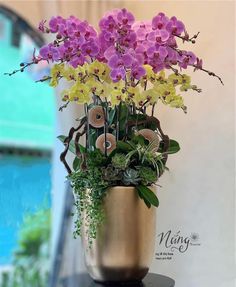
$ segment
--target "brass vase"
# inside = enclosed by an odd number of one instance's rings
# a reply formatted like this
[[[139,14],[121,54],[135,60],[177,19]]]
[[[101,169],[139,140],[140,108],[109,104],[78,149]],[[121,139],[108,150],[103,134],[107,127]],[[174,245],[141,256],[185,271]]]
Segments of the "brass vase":
[[[139,197],[135,188],[133,187],[116,186],[108,189],[107,194],[104,200],[105,220],[101,227],[99,228],[97,236],[90,248],[85,235],[82,237],[85,253],[85,259],[87,268],[90,275],[95,281],[102,282],[114,282],[141,281],[147,274],[153,257],[155,244],[156,211],[154,207],[149,209]]]

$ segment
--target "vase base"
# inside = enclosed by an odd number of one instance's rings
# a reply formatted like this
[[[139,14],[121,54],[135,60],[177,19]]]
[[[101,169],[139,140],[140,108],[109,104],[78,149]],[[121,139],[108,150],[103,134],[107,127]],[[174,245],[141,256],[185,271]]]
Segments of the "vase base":
[[[90,275],[93,279],[95,282],[108,286],[112,284],[113,287],[113,285],[124,286],[142,286],[142,280],[147,274],[149,269],[147,268],[97,268],[93,268],[89,267],[88,270]]]
[[[143,285],[141,280],[135,281],[98,281],[94,280],[95,283],[101,285],[99,286],[112,287],[121,287],[125,286],[130,287],[142,287]]]

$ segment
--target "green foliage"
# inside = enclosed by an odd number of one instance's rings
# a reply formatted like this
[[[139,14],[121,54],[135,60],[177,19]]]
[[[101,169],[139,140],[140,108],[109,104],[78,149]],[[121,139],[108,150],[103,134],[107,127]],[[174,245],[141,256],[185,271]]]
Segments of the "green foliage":
[[[159,201],[154,192],[147,187],[148,186],[142,185],[137,185],[136,188],[140,197],[141,198],[143,199],[147,206],[148,207],[150,208],[151,206],[152,205],[156,207],[160,206],[159,205]]]
[[[49,271],[49,247],[50,225],[50,210],[41,210],[31,215],[27,215],[24,219],[22,226],[20,230],[19,237],[18,247],[14,254],[13,261],[13,270],[8,272],[4,272],[0,281],[0,287],[43,287],[47,286]]]
[[[153,183],[155,183],[157,180],[157,175],[156,170],[155,172],[152,168],[148,167],[147,167],[143,166],[145,167],[140,167],[139,170],[139,175],[142,181],[142,184],[147,185]]]
[[[168,154],[172,154],[177,153],[180,149],[179,143],[176,141],[172,139],[170,139],[169,142],[169,147],[167,152]],[[163,153],[164,143],[162,142],[161,141],[160,146],[158,152]]]
[[[116,153],[112,158],[112,164],[114,168],[122,170],[125,170],[129,162],[127,160],[125,155],[121,153]]]
[[[119,185],[119,182],[122,178],[122,174],[121,170],[116,168],[110,164],[106,167],[103,167],[102,170],[102,176],[104,180],[110,183],[110,185]]]
[[[155,183],[166,168],[163,159],[163,145],[162,141],[157,153],[153,148],[153,143],[148,141],[141,135],[133,135],[126,141],[117,141],[116,149],[107,157],[98,149],[90,150],[81,149],[86,160],[86,170],[80,168],[81,160],[76,157],[73,164],[74,172],[69,176],[75,195],[76,200],[75,205],[77,215],[75,225],[75,235],[81,235],[81,227],[86,225],[86,235],[90,244],[96,236],[98,228],[104,219],[104,212],[102,208],[102,202],[106,194],[107,188],[113,186],[135,186],[139,196],[149,208],[153,205],[157,207],[159,203],[156,195],[147,187]],[[170,146],[167,153],[172,153],[176,152],[180,149],[178,144],[175,140],[170,140]],[[74,151],[74,144],[72,140],[70,147],[71,151]],[[61,141],[65,138],[60,137]],[[122,116],[124,119],[124,111]]]
[[[104,219],[104,215],[102,207],[102,200],[106,194],[106,190],[109,185],[102,177],[102,170],[94,165],[85,171],[80,170],[73,173],[69,176],[74,192],[76,201],[75,202],[76,213],[75,230],[74,236],[81,235],[81,229],[83,222],[86,224],[86,234],[90,244],[95,237],[96,239],[97,229]]]
[[[91,151],[87,153],[87,156],[86,154],[88,168],[99,167],[101,167],[105,165],[106,159],[105,155],[98,149],[93,150],[95,151]]]
[[[76,154],[76,152],[74,140],[71,140],[70,144],[69,145],[69,151],[70,151],[74,154]],[[62,135],[61,135],[57,137],[63,144],[66,138],[66,136]],[[83,154],[84,153],[86,149],[81,145],[79,143],[80,150]]]
[[[104,127],[96,129],[91,127],[87,132],[88,142],[87,148],[79,145],[82,156],[81,158],[75,157],[73,163],[73,172],[69,176],[75,195],[75,214],[77,215],[75,223],[75,235],[81,235],[81,227],[85,225],[86,229],[86,235],[90,244],[96,236],[98,228],[104,219],[104,212],[102,208],[102,203],[105,196],[107,188],[113,186],[135,186],[138,194],[148,207],[159,205],[156,195],[147,187],[157,183],[156,182],[166,169],[165,155],[176,153],[180,148],[178,143],[171,139],[169,142],[169,147],[166,152],[163,141],[161,141],[158,151],[155,150],[156,141],[150,142],[141,135],[136,135],[134,131],[146,128],[156,131],[160,122],[154,117],[150,117],[145,114],[141,113],[132,114],[132,109],[122,102],[115,108],[103,105],[107,110],[107,132],[112,134],[118,138],[116,142],[116,147],[107,157],[97,148],[95,143],[98,136],[104,132]],[[72,138],[68,149],[75,154],[75,144]],[[57,137],[64,143],[66,136]]]
[[[120,152],[127,153],[132,150],[132,148],[130,144],[126,142],[121,141],[117,141],[116,148],[116,152]]]

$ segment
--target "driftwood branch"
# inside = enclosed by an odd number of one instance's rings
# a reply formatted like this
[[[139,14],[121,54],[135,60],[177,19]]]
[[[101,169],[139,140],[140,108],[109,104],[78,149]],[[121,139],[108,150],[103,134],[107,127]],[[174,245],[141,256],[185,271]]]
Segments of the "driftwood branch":
[[[87,120],[86,118],[83,118],[80,123],[78,127],[76,128],[72,127],[69,132],[68,136],[65,138],[64,142],[65,148],[63,152],[61,153],[60,158],[61,161],[64,165],[68,173],[71,174],[71,172],[72,172],[70,167],[66,160],[66,156],[68,152],[71,140],[72,140],[75,133],[76,132],[79,130],[80,130]]]

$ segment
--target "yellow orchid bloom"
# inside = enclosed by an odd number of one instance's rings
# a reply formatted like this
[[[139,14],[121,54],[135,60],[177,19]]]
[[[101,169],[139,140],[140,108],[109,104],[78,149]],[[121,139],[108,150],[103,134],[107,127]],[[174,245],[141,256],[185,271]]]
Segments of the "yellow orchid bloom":
[[[181,91],[187,91],[192,88],[191,83],[191,77],[185,74],[183,76],[182,74],[181,80],[181,84],[182,84],[180,88]]]
[[[51,79],[51,80],[49,85],[53,87],[56,87],[58,84],[60,76],[62,76],[62,74],[61,74],[64,68],[64,64],[55,64],[51,69],[50,73]]]
[[[143,91],[142,96],[144,102],[148,101],[151,105],[152,104],[156,103],[159,97],[157,91],[154,89],[149,89],[145,91]]]
[[[139,96],[140,92],[139,88],[137,85],[136,87],[128,86],[126,89],[128,96],[128,98],[132,101],[134,98]]]
[[[99,96],[104,96],[105,92],[104,86],[101,82],[97,81],[92,77],[91,77],[86,81],[86,85],[89,89],[91,93],[92,94],[96,94],[94,95],[101,97]]]
[[[72,86],[69,90],[69,99],[70,101],[74,101],[79,104],[89,103],[91,98],[90,96],[90,92],[89,88],[86,84],[80,83],[76,83],[76,84]]]
[[[119,104],[122,101],[126,101],[127,97],[127,93],[123,90],[119,89],[115,89],[111,91],[110,96],[109,98],[108,96],[108,100],[110,101],[112,107],[114,107],[114,106]]]
[[[160,82],[166,82],[166,78],[165,71],[164,70],[160,71],[157,75],[156,73],[156,80]]]
[[[167,81],[169,83],[174,85],[175,86],[182,84],[182,77],[181,75],[177,75],[174,73],[170,75],[169,74]]]
[[[88,72],[96,77],[96,76],[101,80],[108,82],[111,82],[111,80],[109,76],[110,70],[107,64],[99,62],[100,61],[96,60],[95,61],[89,64],[88,65]]]
[[[174,88],[173,84],[167,83],[162,83],[164,84],[160,84],[154,85],[154,89],[155,89],[159,96],[164,97],[165,97],[171,94],[173,95],[174,94],[175,96],[176,92],[175,87]]]

